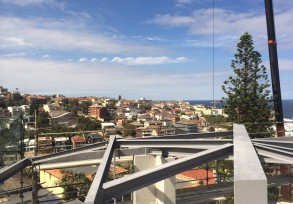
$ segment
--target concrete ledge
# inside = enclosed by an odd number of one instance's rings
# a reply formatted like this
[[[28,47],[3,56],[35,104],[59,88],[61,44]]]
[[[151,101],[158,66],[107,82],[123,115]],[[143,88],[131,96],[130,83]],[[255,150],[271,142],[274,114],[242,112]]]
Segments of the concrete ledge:
[[[236,204],[267,204],[267,179],[263,170],[262,166],[260,162],[257,154],[247,132],[244,125],[234,124],[233,128],[234,134],[234,196],[234,200]]]

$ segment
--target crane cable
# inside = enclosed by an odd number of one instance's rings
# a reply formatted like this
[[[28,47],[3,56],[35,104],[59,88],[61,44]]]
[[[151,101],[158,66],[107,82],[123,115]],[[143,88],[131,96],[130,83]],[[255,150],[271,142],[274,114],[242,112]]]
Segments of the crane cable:
[[[212,1],[213,5],[213,13],[212,11],[213,15],[212,28],[213,47],[212,50],[213,66],[212,64],[213,70],[213,74],[212,78],[213,82],[213,109],[217,108],[216,107],[215,96],[215,72],[214,74],[215,70],[215,42],[215,27],[214,29],[215,25],[215,0]]]

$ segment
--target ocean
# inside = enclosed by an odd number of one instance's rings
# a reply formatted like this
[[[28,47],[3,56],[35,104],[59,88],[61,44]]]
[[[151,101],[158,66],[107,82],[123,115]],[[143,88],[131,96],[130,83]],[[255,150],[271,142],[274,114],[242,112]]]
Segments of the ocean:
[[[285,99],[287,100],[282,100],[283,110],[283,112],[284,118],[289,119],[293,119],[293,99]],[[202,104],[206,106],[213,106],[212,100],[189,100],[185,102],[189,102],[190,105]],[[223,107],[222,106],[222,102],[221,104],[218,100],[218,103],[216,103],[216,107],[219,108]]]

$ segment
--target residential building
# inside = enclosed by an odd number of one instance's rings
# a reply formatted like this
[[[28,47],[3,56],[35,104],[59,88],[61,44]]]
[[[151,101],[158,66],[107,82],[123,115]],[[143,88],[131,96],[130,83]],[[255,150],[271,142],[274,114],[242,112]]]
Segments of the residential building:
[[[8,110],[11,116],[15,116],[20,114],[22,112],[21,107],[13,106],[9,107],[7,107]]]
[[[152,129],[145,127],[140,127],[136,128],[136,137],[142,137],[151,136],[152,134]]]
[[[0,86],[0,93],[3,94],[8,92],[8,89],[3,87],[4,86]]]
[[[109,114],[107,108],[100,105],[90,105],[88,111],[88,115],[93,118],[95,118],[99,120],[104,121],[108,119],[109,119]]]
[[[84,146],[86,144],[86,140],[85,137],[77,135],[72,137],[71,138],[72,145],[74,150],[75,149],[79,147]]]
[[[60,104],[58,103],[53,103],[49,104],[44,104],[43,107],[44,111],[50,113],[51,111],[55,111],[60,110]]]
[[[102,130],[103,129],[110,129],[115,128],[115,124],[113,123],[101,123]]]
[[[103,141],[103,137],[102,134],[94,133],[90,133],[87,137],[86,141],[88,144],[93,143],[101,142]]]
[[[144,122],[144,126],[146,127],[153,126],[163,126],[163,122],[159,120],[151,120],[153,121],[148,121]]]
[[[148,128],[152,128],[152,132],[151,135],[154,136],[161,136],[174,135],[176,134],[176,130],[175,128],[163,127],[150,127]]]
[[[53,169],[49,170],[41,170],[40,173],[40,182],[42,186],[43,187],[45,188],[54,186],[58,186],[58,184],[61,180],[63,175],[60,171],[59,169]],[[50,188],[51,193],[55,195],[60,198],[64,197],[63,196],[64,189],[61,187],[53,187],[55,188]]]
[[[176,132],[177,134],[181,134],[196,133],[197,131],[197,125],[192,121],[181,120],[174,124],[175,129],[176,127]]]
[[[47,103],[47,101],[45,97],[41,96],[38,96],[30,95],[26,97],[26,98],[30,105],[42,105]]]
[[[51,126],[56,124],[60,125],[64,125],[69,126],[77,123],[77,120],[75,115],[73,114],[75,113],[65,111],[64,110],[60,110],[56,111],[52,111],[49,113],[51,117],[52,118],[49,118]]]
[[[4,109],[0,107],[0,118],[4,118],[9,117],[10,114],[8,110],[6,109]]]

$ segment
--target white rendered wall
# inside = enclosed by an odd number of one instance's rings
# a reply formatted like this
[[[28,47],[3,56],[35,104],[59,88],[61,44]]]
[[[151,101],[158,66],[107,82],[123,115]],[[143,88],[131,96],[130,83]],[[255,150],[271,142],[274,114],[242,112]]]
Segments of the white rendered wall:
[[[170,178],[166,179],[149,186],[141,189],[133,193],[133,204],[148,204],[152,203],[159,204],[175,204],[176,202],[175,176]],[[165,159],[165,158],[158,156],[146,155],[143,155],[139,156],[135,156],[134,160],[135,172],[141,171],[144,170],[158,166],[169,161],[171,161],[175,159],[173,158],[169,158]]]

